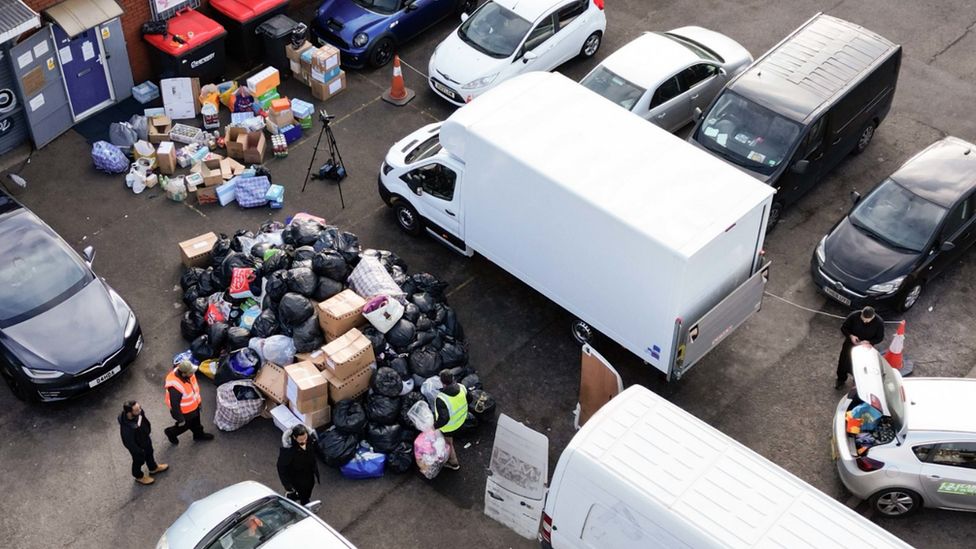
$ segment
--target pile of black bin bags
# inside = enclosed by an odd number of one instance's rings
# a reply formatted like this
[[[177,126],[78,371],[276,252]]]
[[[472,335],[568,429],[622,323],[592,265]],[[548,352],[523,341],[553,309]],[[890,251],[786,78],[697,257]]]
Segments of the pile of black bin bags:
[[[364,440],[377,452],[386,454],[386,471],[407,472],[414,463],[412,444],[418,433],[406,415],[413,404],[426,398],[430,405],[440,385],[437,376],[442,369],[450,369],[467,390],[470,414],[462,430],[469,430],[493,416],[495,404],[469,362],[463,329],[444,292],[447,285],[429,273],[407,274],[407,265],[392,251],[362,250],[357,236],[304,216],[285,225],[272,221],[264,223],[256,233],[242,229],[230,237],[221,233],[212,253],[212,266],[186,269],[180,279],[186,311],[181,322],[181,331],[196,362],[216,364],[214,379],[217,384],[254,377],[264,361],[250,340],[280,335],[291,338],[296,353],[311,352],[325,343],[314,310],[317,302],[324,301],[347,288],[347,278],[363,256],[372,256],[379,260],[405,294],[404,315],[385,335],[369,325],[360,329],[372,344],[377,359],[369,393],[357,399],[334,403],[331,425],[318,434],[317,448],[320,459],[330,466],[339,467],[351,460]]]

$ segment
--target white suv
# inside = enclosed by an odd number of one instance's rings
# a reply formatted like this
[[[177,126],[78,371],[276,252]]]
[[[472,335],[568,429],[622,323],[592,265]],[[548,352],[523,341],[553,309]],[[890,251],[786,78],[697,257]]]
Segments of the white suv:
[[[833,429],[833,450],[839,475],[845,486],[856,496],[869,500],[874,510],[887,517],[907,516],[922,507],[970,511],[976,511],[976,416],[973,412],[973,404],[976,400],[976,379],[960,378],[919,378],[903,379],[873,347],[859,346],[852,349],[853,372],[856,386],[837,406]]]

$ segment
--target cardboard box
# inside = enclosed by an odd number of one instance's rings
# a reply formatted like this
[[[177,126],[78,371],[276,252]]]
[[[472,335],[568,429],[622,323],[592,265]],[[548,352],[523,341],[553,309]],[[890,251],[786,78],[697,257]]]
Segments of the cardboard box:
[[[214,187],[223,183],[224,181],[221,163],[224,158],[218,157],[210,157],[194,165],[191,171],[194,173],[199,173],[203,179],[203,183],[205,187]],[[216,193],[213,194],[214,201],[216,201]]]
[[[271,101],[271,112],[277,113],[285,111],[289,111],[291,108],[291,103],[288,98],[279,98]]]
[[[321,375],[328,380],[330,402],[335,403],[342,400],[355,398],[366,392],[369,388],[373,372],[371,365],[367,365],[364,369],[345,379],[341,379],[337,377],[328,369],[322,371]]]
[[[187,267],[198,267],[205,268],[211,262],[211,253],[214,246],[217,241],[217,236],[213,231],[179,243],[183,265]]]
[[[317,397],[328,395],[328,385],[316,366],[310,362],[301,362],[289,365],[284,368],[287,375],[286,396],[289,402],[297,407],[302,406],[304,402],[308,401]]]
[[[313,97],[320,100],[327,100],[340,92],[346,88],[346,76],[345,71],[340,71],[338,77],[332,80],[327,83],[323,83],[313,80],[309,83]]]
[[[357,329],[353,328],[345,334],[325,345],[322,349],[326,356],[326,369],[342,380],[358,372],[376,360],[370,340]]]
[[[237,143],[242,145],[243,151],[242,160],[247,164],[263,164],[266,150],[266,139],[263,131],[257,131],[238,136]]]
[[[328,394],[326,394],[321,396],[307,399],[297,402],[299,403],[291,402],[288,403],[289,407],[296,415],[318,411],[325,407],[328,407]]]
[[[240,160],[243,160],[244,152],[244,144],[238,142],[239,136],[249,133],[245,128],[237,126],[227,126],[225,130],[225,145],[228,157]]]
[[[281,404],[286,402],[286,397],[287,375],[282,367],[271,363],[265,363],[259,370],[254,380],[255,387],[269,400],[277,404]]]
[[[315,410],[303,413],[291,410],[295,417],[305,425],[313,430],[328,425],[331,421],[331,408],[329,407],[326,398],[326,404],[322,407]]]
[[[164,141],[169,141],[169,134],[172,129],[173,122],[167,115],[150,117],[147,122],[148,136],[150,143],[154,144],[158,144]]]
[[[365,304],[366,300],[351,290],[347,289],[327,300],[318,304],[317,311],[320,326],[325,335],[326,342],[331,342],[353,328],[364,325],[367,321],[362,315],[362,309]]]
[[[258,97],[273,89],[277,88],[280,83],[280,76],[278,70],[273,67],[267,67],[254,75],[246,79],[246,85],[251,91],[254,96]]]
[[[296,361],[301,362],[311,362],[320,370],[324,368],[326,363],[326,356],[322,348],[320,348],[308,353],[297,353],[295,356]]]
[[[220,186],[215,187],[218,200],[221,206],[225,206],[235,201],[236,199],[236,180],[233,179]]]
[[[196,191],[197,203],[201,205],[210,205],[219,203],[216,186],[206,186],[202,187],[198,187]]]
[[[276,427],[277,427],[284,433],[289,429],[297,425],[302,424],[302,422],[286,405],[282,404],[275,407],[270,410],[270,414]]]
[[[166,175],[173,175],[178,167],[175,143],[168,141],[160,142],[156,152],[156,160],[161,174]]]
[[[291,72],[296,76],[301,76],[301,56],[305,51],[313,49],[313,46],[310,42],[306,41],[298,48],[294,48],[290,46],[286,46],[286,56],[289,60]]]
[[[311,56],[311,69],[320,73],[326,73],[340,65],[340,51],[335,47],[329,44],[325,44],[313,52]]]

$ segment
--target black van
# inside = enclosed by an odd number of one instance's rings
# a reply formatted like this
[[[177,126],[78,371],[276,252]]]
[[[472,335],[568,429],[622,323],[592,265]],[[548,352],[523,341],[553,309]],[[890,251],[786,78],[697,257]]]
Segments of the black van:
[[[847,155],[860,153],[868,146],[876,129],[890,109],[900,68],[901,47],[862,27],[824,14],[817,14],[728,83],[700,119],[688,140],[774,187],[778,191],[769,216],[767,231],[776,225],[784,208],[795,202]]]

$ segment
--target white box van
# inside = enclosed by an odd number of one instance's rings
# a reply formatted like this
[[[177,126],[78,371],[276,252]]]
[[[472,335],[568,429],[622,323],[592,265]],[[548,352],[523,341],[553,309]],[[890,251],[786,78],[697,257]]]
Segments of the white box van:
[[[540,536],[544,549],[623,549],[732,547],[833,548],[904,548],[910,546],[865,518],[765,458],[645,388],[634,385],[610,401],[589,419],[560,456],[545,500]],[[506,519],[520,512],[500,513],[489,509],[490,504],[521,512],[521,525],[532,519],[527,515],[542,500],[537,487],[546,481],[533,478],[535,471],[546,471],[548,452],[537,437],[546,437],[502,415],[493,451],[486,513],[514,527],[520,524]]]
[[[769,187],[686,142],[634,116],[560,74],[536,72],[512,78],[455,112],[446,122],[424,127],[392,146],[381,168],[379,190],[403,230],[413,234],[427,233],[468,256],[476,251],[578,317],[573,334],[583,343],[593,336],[591,326],[676,380],[760,307],[767,275],[761,252],[773,192]]]

